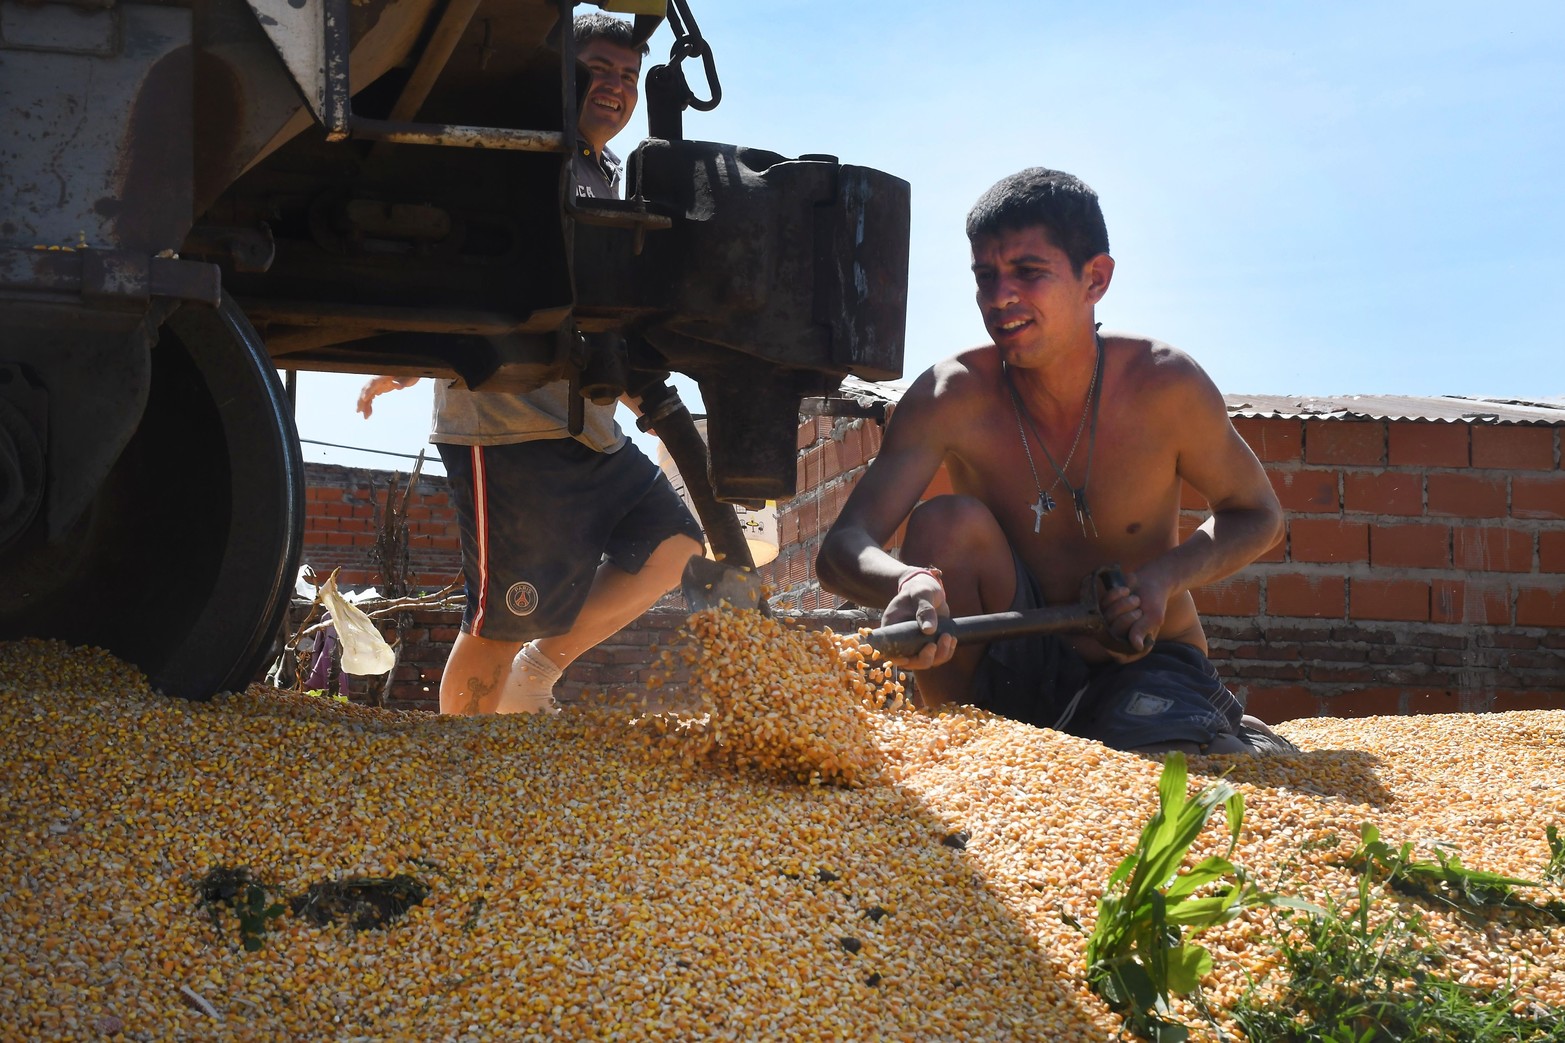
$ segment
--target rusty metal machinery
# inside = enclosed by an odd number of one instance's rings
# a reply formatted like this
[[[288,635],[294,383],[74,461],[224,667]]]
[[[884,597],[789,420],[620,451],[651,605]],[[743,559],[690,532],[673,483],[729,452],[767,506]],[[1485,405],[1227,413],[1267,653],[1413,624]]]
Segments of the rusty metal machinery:
[[[666,14],[677,38],[671,57],[646,75],[651,137],[627,157],[627,199],[575,201],[568,172],[581,78],[569,35],[572,0],[0,0],[0,489],[0,637],[49,636],[104,645],[140,664],[164,691],[197,698],[253,678],[282,612],[300,551],[302,487],[298,445],[277,368],[429,376],[483,390],[524,391],[563,377],[597,400],[633,391],[686,477],[715,547],[741,561],[747,551],[725,504],[792,495],[800,398],[828,399],[846,374],[877,380],[900,375],[906,292],[908,185],[895,177],[819,155],[792,158],[741,146],[683,140],[683,110],[710,108],[720,96],[712,55],[683,0],[598,0],[649,34]],[[677,371],[699,382],[708,416],[710,455],[666,378]],[[702,64],[710,98],[696,98],[680,66]]]

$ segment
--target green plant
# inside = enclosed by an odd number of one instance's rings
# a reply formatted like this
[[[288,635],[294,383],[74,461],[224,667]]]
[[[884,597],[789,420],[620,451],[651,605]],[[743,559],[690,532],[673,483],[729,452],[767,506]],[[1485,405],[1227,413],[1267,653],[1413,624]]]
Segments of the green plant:
[[[1249,1039],[1274,1043],[1392,1043],[1414,1039],[1459,1040],[1468,1043],[1555,1043],[1565,1040],[1565,1025],[1558,1016],[1539,1010],[1535,1016],[1517,1010],[1517,991],[1511,988],[1488,992],[1442,978],[1434,972],[1444,963],[1444,956],[1430,940],[1419,918],[1390,918],[1371,928],[1372,882],[1369,873],[1359,877],[1357,906],[1346,915],[1335,904],[1315,914],[1279,923],[1279,952],[1288,977],[1270,1000],[1262,1001],[1255,983],[1229,1013]]]
[[[218,923],[217,906],[224,905],[230,907],[238,918],[241,941],[245,950],[252,952],[261,950],[269,922],[285,913],[285,906],[280,902],[273,902],[267,886],[254,878],[247,868],[214,867],[198,883],[199,902],[210,909],[214,924]]]
[[[1348,857],[1349,866],[1363,873],[1381,875],[1388,886],[1407,894],[1477,907],[1505,904],[1513,900],[1516,887],[1542,886],[1539,882],[1470,869],[1462,865],[1459,856],[1436,848],[1434,861],[1414,859],[1412,843],[1404,843],[1396,850],[1380,838],[1378,827],[1366,822],[1361,825],[1361,845]]]
[[[1551,852],[1551,856],[1543,872],[1544,879],[1552,883],[1565,885],[1565,841],[1561,840],[1558,827],[1551,824],[1545,830],[1547,840]]]
[[[1124,1016],[1127,1029],[1159,1043],[1179,1043],[1189,1036],[1186,1027],[1167,1019],[1170,996],[1192,994],[1213,965],[1207,949],[1184,939],[1184,934],[1232,920],[1248,907],[1304,904],[1262,892],[1229,859],[1239,838],[1244,808],[1242,795],[1224,780],[1214,781],[1190,798],[1185,756],[1169,753],[1158,786],[1160,808],[1145,826],[1135,850],[1116,867],[1099,902],[1097,923],[1086,944],[1087,979],[1091,988]],[[1194,840],[1219,804],[1225,805],[1230,841],[1224,857],[1210,856],[1184,872],[1179,871]],[[1216,894],[1197,896],[1196,891],[1232,877]]]

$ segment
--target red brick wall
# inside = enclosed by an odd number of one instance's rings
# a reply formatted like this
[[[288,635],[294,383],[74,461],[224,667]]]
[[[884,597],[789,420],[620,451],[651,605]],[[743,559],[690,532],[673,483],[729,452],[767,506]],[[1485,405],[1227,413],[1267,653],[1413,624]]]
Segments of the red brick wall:
[[[338,585],[345,589],[362,589],[382,581],[374,550],[377,528],[394,472],[308,462],[306,466],[306,522],[302,560],[323,577],[339,566]],[[420,476],[408,502],[410,578],[419,590],[436,591],[460,576],[461,564],[455,508],[451,506],[443,476]],[[406,488],[408,474],[396,475],[399,493]]]
[[[1286,536],[1252,567],[1196,593],[1218,668],[1264,719],[1565,707],[1565,486],[1559,427],[1416,420],[1364,421],[1239,416],[1235,426],[1261,459],[1287,512]],[[813,562],[822,537],[880,444],[880,429],[872,420],[806,418],[799,433],[799,495],[779,507],[780,557],[764,569],[776,607],[836,626],[837,601],[814,584]],[[642,681],[650,646],[668,638],[683,614],[665,605],[578,661],[561,684],[562,696]],[[437,586],[459,569],[453,517],[445,504],[442,478],[421,481],[418,497],[432,512],[415,538],[415,566]],[[440,666],[458,620],[427,618],[428,648],[410,638],[395,690],[402,705],[434,709]],[[320,487],[312,464],[312,512],[320,503],[365,506],[384,497],[385,473],[325,467]],[[373,538],[372,519],[350,511],[312,515],[312,532]],[[355,567],[366,569],[368,546],[351,540],[310,546],[356,550]],[[1187,532],[1200,522],[1204,505],[1187,495],[1181,520]],[[950,490],[943,472],[925,496]]]
[[[1253,566],[1196,594],[1219,666],[1262,717],[1495,710],[1565,705],[1565,475],[1560,466],[1560,428],[1444,421],[1237,417],[1235,427],[1262,460],[1287,514],[1286,536]],[[1203,518],[1205,504],[1187,493],[1182,520],[1187,532]]]

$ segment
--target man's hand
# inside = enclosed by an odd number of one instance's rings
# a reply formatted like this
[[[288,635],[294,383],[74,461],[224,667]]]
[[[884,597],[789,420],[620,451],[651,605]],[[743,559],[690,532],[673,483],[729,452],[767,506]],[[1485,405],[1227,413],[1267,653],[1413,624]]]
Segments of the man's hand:
[[[372,377],[365,385],[360,392],[356,408],[367,420],[372,414],[374,398],[389,391],[408,387],[417,382],[420,377],[402,378],[386,375]]]
[[[907,572],[900,581],[897,592],[885,608],[881,622],[883,626],[916,618],[924,634],[935,635],[940,617],[950,615],[940,574],[936,569],[920,567]],[[950,660],[957,647],[955,636],[943,634],[927,643],[914,656],[889,658],[890,662],[903,669],[922,670],[941,665]]]
[[[1101,591],[1099,604],[1108,634],[1125,642],[1134,650],[1133,658],[1150,650],[1163,623],[1170,594],[1158,581],[1154,573],[1146,571],[1141,574],[1131,574],[1126,577],[1125,584]]]

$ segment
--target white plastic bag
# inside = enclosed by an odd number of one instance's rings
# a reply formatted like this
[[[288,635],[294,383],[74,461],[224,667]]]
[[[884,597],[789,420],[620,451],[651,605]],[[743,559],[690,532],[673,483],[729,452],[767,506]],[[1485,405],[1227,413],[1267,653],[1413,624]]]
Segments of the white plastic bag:
[[[330,614],[331,620],[341,646],[341,668],[345,673],[362,676],[380,675],[389,672],[395,666],[395,655],[372,620],[361,610],[349,603],[337,589],[334,572],[320,588],[320,596]]]

